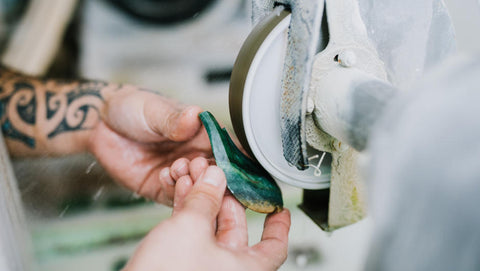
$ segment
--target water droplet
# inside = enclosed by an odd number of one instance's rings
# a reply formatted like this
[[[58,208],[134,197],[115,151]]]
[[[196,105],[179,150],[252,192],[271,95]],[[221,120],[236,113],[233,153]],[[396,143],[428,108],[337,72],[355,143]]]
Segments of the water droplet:
[[[92,170],[94,166],[95,166],[97,162],[95,161],[94,161],[87,167],[86,172],[86,174],[89,174]]]
[[[58,217],[61,218],[64,216],[70,207],[70,205],[67,205],[62,211],[59,215]]]
[[[303,268],[307,267],[308,263],[308,256],[304,254],[300,254],[295,258],[295,262],[298,267]]]
[[[101,186],[94,195],[93,198],[94,201],[97,201],[102,194],[104,190],[104,186]]]

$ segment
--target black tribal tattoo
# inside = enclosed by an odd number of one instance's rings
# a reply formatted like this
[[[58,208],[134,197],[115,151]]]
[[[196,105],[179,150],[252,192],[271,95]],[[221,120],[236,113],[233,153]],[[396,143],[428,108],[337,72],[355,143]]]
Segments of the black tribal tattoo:
[[[8,109],[11,105],[10,100],[11,102],[13,96],[23,96],[16,105],[14,109],[17,113],[19,118],[29,125],[34,125],[36,120],[35,116],[36,108],[36,101],[34,93],[34,89],[32,85],[20,82],[13,85],[13,91],[8,95],[4,95],[6,92],[4,86],[0,87],[0,94],[2,98],[0,100],[0,112],[1,128],[5,137],[22,141],[24,143],[30,147],[35,147],[35,142],[34,138],[18,130],[12,123],[8,115]]]
[[[93,128],[86,125],[86,117],[90,112],[95,111],[96,116],[100,116],[99,108],[93,103],[88,103],[95,99],[102,101],[103,99],[100,94],[98,87],[94,88],[85,87],[81,85],[77,88],[64,94],[66,97],[65,101],[67,110],[64,113],[60,112],[63,116],[62,120],[53,131],[48,134],[48,138],[51,138],[61,133],[79,130],[83,130]],[[47,119],[52,119],[60,110],[62,101],[57,100],[54,92],[47,91],[46,93]]]
[[[44,80],[26,77],[1,68],[0,77],[0,123],[2,131],[5,137],[12,140],[19,141],[31,148],[35,148],[39,124],[47,139],[53,138],[64,133],[90,129],[100,120],[100,109],[103,104],[102,90],[110,86],[106,83],[98,81],[72,81]],[[123,86],[115,85],[117,90]]]

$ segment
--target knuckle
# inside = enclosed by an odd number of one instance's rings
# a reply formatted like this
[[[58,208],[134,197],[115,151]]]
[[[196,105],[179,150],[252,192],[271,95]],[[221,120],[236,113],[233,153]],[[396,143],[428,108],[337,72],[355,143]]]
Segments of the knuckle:
[[[192,194],[191,198],[193,202],[201,202],[204,204],[208,205],[208,208],[213,208],[218,207],[220,203],[219,202],[217,197],[210,191],[193,191]]]
[[[283,248],[278,254],[278,260],[280,264],[280,265],[284,263],[283,262],[287,259],[288,255],[287,247]]]
[[[288,232],[290,227],[290,225],[284,221],[282,220],[277,220],[272,222],[272,225],[276,225],[274,226],[277,227],[286,232]]]
[[[196,165],[200,166],[207,167],[209,164],[207,159],[203,157],[198,157],[194,159],[193,158],[192,163],[194,163]]]
[[[220,232],[226,232],[234,230],[237,226],[238,224],[236,220],[232,218],[222,218],[218,223],[218,229],[216,229]]]
[[[269,227],[279,228],[284,230],[288,232],[290,228],[290,220],[285,220],[280,218],[278,214],[274,214],[276,215],[270,216],[266,219],[268,220],[267,223],[264,224],[264,227],[270,226]]]

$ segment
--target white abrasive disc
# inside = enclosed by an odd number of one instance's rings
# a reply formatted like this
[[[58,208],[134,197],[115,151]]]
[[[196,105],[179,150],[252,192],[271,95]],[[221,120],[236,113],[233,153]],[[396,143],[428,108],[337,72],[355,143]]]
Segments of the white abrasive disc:
[[[310,165],[308,169],[302,171],[293,166],[289,165],[283,156],[280,126],[280,111],[281,81],[283,70],[283,66],[287,45],[287,33],[291,15],[286,10],[271,15],[257,25],[245,42],[238,56],[233,70],[230,86],[230,113],[236,134],[244,146],[271,175],[275,180],[306,189],[322,189],[330,187],[330,166],[331,158],[329,154],[325,155],[320,167],[316,168],[324,153],[309,148],[308,153]]]

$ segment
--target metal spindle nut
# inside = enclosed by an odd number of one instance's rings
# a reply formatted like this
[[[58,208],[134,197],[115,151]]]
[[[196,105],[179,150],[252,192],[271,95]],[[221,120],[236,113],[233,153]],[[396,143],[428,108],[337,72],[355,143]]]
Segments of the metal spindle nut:
[[[338,56],[338,63],[344,67],[351,67],[355,65],[357,60],[356,56],[354,52],[350,50],[344,50],[346,51],[342,51]]]

